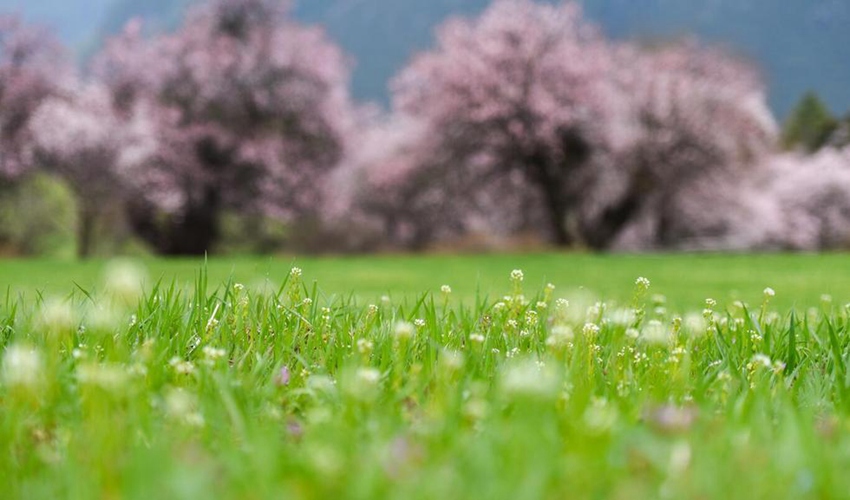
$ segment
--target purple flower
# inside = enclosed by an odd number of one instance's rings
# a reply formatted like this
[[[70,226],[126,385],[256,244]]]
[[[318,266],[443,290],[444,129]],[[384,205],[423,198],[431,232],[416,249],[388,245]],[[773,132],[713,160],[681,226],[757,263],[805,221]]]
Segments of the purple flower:
[[[275,383],[279,386],[285,386],[289,385],[291,376],[290,371],[287,366],[282,366],[275,378]]]

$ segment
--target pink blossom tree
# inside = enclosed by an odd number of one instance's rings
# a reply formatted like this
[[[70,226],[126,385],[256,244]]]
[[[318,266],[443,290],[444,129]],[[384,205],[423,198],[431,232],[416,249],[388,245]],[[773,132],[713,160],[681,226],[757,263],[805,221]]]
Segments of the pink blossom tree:
[[[612,246],[631,249],[669,247],[713,234],[722,238],[722,224],[709,220],[719,193],[733,191],[763,158],[774,151],[777,140],[777,126],[766,104],[765,86],[751,66],[718,50],[702,47],[692,41],[651,49],[633,47],[621,53],[619,78],[630,100],[632,115],[630,146],[601,166],[596,190],[591,190],[582,231],[591,246],[601,248]],[[684,216],[683,204],[690,206],[700,204],[705,214],[701,219]]]
[[[43,101],[32,117],[29,127],[33,140],[35,156],[40,167],[65,179],[76,195],[78,206],[77,225],[78,255],[84,259],[91,254],[95,226],[99,213],[107,206],[118,202],[130,192],[131,181],[140,175],[157,146],[152,121],[139,108],[123,115],[116,114],[108,88],[96,83],[76,82]]]
[[[0,21],[0,184],[11,182],[34,168],[33,143],[29,126],[30,119],[41,103],[56,91],[57,87],[69,75],[69,68],[65,61],[63,52],[59,44],[46,30],[27,25],[14,16],[1,16]]]
[[[420,196],[432,205],[444,204],[454,192],[474,212],[483,213],[492,208],[485,199],[498,200],[497,205],[525,208],[544,216],[543,226],[553,242],[561,246],[574,243],[577,235],[569,229],[592,173],[592,156],[616,143],[618,115],[624,110],[622,96],[613,77],[614,50],[594,27],[584,21],[577,4],[544,5],[527,0],[498,0],[477,19],[452,19],[438,29],[436,49],[417,56],[393,83],[395,112],[421,124],[431,145],[425,153],[416,155],[422,168],[404,168],[409,172],[444,179],[442,195],[439,188],[425,189]],[[396,162],[388,161],[384,168],[399,168]],[[424,183],[409,178],[411,188]],[[398,193],[408,200],[412,195]]]
[[[763,247],[796,250],[850,249],[850,148],[839,149],[828,147],[810,156],[794,153],[775,156],[765,161],[754,177],[752,193],[764,192],[775,203],[770,209],[763,212],[761,217],[751,219],[751,225],[774,228]]]
[[[444,147],[439,136],[424,123],[401,113],[370,120],[357,139],[358,148],[352,152],[329,188],[335,192],[329,212],[333,219],[344,219],[361,234],[379,235],[384,244],[416,250],[421,250],[440,241],[455,239],[473,233],[486,234],[493,240],[539,224],[546,219],[535,199],[535,193],[517,171],[512,175],[494,176],[481,186],[478,172],[493,160],[486,156]],[[464,168],[460,168],[454,163],[459,156],[466,160]]]
[[[347,91],[348,69],[342,53],[319,29],[300,26],[290,20],[280,3],[272,0],[217,0],[193,9],[180,30],[145,41],[137,24],[131,24],[124,34],[110,41],[96,62],[96,72],[112,90],[114,105],[122,112],[139,102],[146,102],[156,117],[159,145],[152,161],[135,182],[141,188],[130,212],[136,231],[164,254],[197,254],[210,250],[218,237],[220,215],[226,210],[288,218],[317,209],[323,179],[342,158],[350,125],[350,105]]]

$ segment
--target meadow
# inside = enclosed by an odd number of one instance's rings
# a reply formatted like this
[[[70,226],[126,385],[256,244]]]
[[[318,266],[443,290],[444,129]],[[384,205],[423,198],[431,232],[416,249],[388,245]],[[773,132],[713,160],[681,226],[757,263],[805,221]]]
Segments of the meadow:
[[[847,498],[850,460],[850,342],[846,284],[850,261],[845,255],[656,255],[638,256],[541,254],[534,255],[320,258],[251,258],[125,262],[0,261],[0,281],[7,295],[0,303],[0,498]]]
[[[652,278],[654,293],[665,294],[670,304],[680,311],[701,309],[705,298],[710,297],[725,303],[741,300],[759,301],[763,288],[769,286],[780,292],[773,303],[782,310],[817,305],[825,293],[839,300],[850,301],[850,288],[846,285],[850,271],[850,256],[843,254],[725,254],[695,254],[621,255],[542,253],[527,254],[331,257],[250,257],[195,259],[146,259],[138,262],[146,268],[146,284],[175,282],[179,287],[193,286],[199,271],[205,270],[211,290],[233,280],[254,287],[278,287],[293,265],[306,270],[305,280],[311,285],[316,282],[322,295],[354,296],[364,301],[373,301],[385,295],[401,298],[414,298],[424,293],[437,291],[444,283],[452,286],[455,298],[470,301],[478,294],[497,298],[504,293],[504,276],[515,268],[523,269],[530,284],[540,288],[551,281],[563,292],[585,292],[600,299],[622,301],[630,298],[632,284],[637,275]],[[101,260],[84,261],[35,259],[25,260],[0,260],[0,292],[32,299],[39,293],[47,295],[67,295],[80,289],[97,291],[110,262]]]

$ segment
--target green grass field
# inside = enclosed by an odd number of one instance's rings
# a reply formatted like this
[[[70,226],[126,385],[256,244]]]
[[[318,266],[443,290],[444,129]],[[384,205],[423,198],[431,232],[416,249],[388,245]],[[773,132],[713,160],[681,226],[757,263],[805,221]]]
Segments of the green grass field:
[[[98,262],[80,264],[39,261],[0,261],[0,280],[8,293],[0,312],[0,499],[96,499],[552,498],[849,498],[850,493],[850,305],[845,283],[850,261],[847,256],[595,256],[550,254],[529,256],[336,258],[332,259],[225,259],[143,262],[143,266]]]
[[[206,264],[210,286],[219,286],[231,279],[249,285],[260,286],[267,282],[278,287],[292,266],[297,265],[304,269],[306,283],[318,282],[320,291],[328,295],[354,295],[364,300],[373,300],[386,294],[396,297],[416,297],[425,292],[438,290],[442,284],[451,284],[457,297],[473,299],[477,291],[494,299],[503,292],[504,276],[514,268],[523,268],[529,283],[539,286],[554,282],[562,291],[585,291],[604,300],[624,300],[629,298],[630,285],[638,275],[652,279],[654,293],[665,294],[675,310],[701,310],[705,298],[711,297],[723,302],[759,300],[763,289],[769,285],[778,292],[775,303],[781,309],[817,305],[823,294],[832,295],[838,302],[850,301],[850,255],[605,255],[541,254],[534,255],[438,256],[408,256],[329,258],[212,258]],[[79,286],[89,290],[98,287],[107,263],[102,261],[79,263],[66,261],[0,260],[0,289],[30,296],[38,290],[46,294],[68,294]],[[143,260],[148,270],[148,281],[191,285],[204,265],[204,260]]]

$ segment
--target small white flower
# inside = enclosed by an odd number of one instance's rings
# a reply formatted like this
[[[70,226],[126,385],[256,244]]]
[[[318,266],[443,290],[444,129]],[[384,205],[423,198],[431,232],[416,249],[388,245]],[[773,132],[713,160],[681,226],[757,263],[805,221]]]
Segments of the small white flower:
[[[561,310],[563,311],[569,308],[570,304],[568,300],[563,298],[560,298],[556,300],[556,307]]]
[[[395,337],[401,340],[408,340],[414,336],[415,332],[415,326],[409,322],[405,321],[399,321],[395,323],[393,330]]]
[[[294,279],[300,279],[302,275],[302,269],[298,267],[293,267],[290,272],[290,276]]]
[[[717,301],[716,300],[711,298],[707,298],[705,301],[706,305],[707,308],[712,309],[717,305]]]
[[[452,293],[452,288],[448,285],[442,285],[441,288],[441,293],[445,294],[443,295],[448,295]]]
[[[556,396],[558,389],[558,378],[556,373],[551,369],[532,360],[523,360],[514,362],[506,367],[501,374],[501,387],[504,393],[511,397],[523,397],[537,399],[548,399]]]
[[[751,360],[749,364],[749,368],[753,369],[758,366],[765,367],[763,368],[773,369],[773,363],[770,357],[764,354],[760,353],[754,355]]]
[[[75,313],[67,302],[56,299],[52,299],[45,302],[42,306],[36,319],[37,326],[52,334],[56,334],[64,332],[68,332],[75,329],[76,325]]]
[[[471,334],[469,337],[470,341],[474,343],[480,344],[484,343],[485,339],[484,335],[478,334]]]
[[[415,319],[413,323],[416,328],[423,328],[426,326],[426,322],[424,319],[418,318],[419,319]]]
[[[772,288],[768,287],[763,290],[765,298],[772,298],[775,296],[775,292]]]
[[[643,291],[647,290],[649,289],[651,284],[649,279],[648,279],[644,277],[638,277],[635,283],[638,288],[639,289]]]
[[[80,383],[84,385],[96,386],[106,391],[113,392],[117,392],[123,389],[130,377],[130,373],[121,366],[108,364],[87,364],[78,368],[77,374],[77,378]]]
[[[516,282],[522,282],[524,279],[524,274],[522,270],[516,269],[511,272],[510,278],[511,276],[511,281]]]
[[[641,333],[640,339],[645,342],[653,344],[669,344],[672,340],[672,333],[668,327],[658,320],[650,320]]]
[[[377,384],[380,380],[381,374],[377,369],[371,368],[361,368],[357,370],[356,375],[358,382],[366,384],[373,385]]]
[[[599,326],[593,323],[586,323],[583,328],[582,332],[584,336],[593,336],[597,335],[600,331]]]
[[[546,341],[546,345],[553,348],[559,348],[564,347],[574,340],[575,334],[573,330],[570,326],[562,325],[558,325],[553,327],[549,336]]]
[[[343,388],[346,394],[358,401],[365,402],[373,400],[377,397],[381,379],[381,372],[374,368],[361,367],[349,375]]]
[[[374,343],[366,339],[360,338],[362,339],[358,339],[356,344],[359,353],[365,355],[370,354],[374,347]]]
[[[203,415],[199,412],[198,407],[197,398],[193,395],[182,389],[170,389],[165,396],[165,411],[168,417],[191,427],[202,427],[204,423]]]
[[[123,260],[117,260],[108,264],[105,275],[105,287],[108,293],[128,303],[132,303],[140,298],[144,291],[144,283],[146,279],[146,270],[139,264],[131,261]]]
[[[202,351],[206,359],[210,361],[214,361],[218,360],[222,358],[226,355],[226,351],[223,349],[210,346],[205,346]]]
[[[176,373],[186,375],[195,373],[195,368],[194,364],[189,361],[184,360],[178,357],[174,357],[169,361],[169,365],[174,369]]]
[[[459,371],[463,368],[464,362],[463,354],[461,352],[445,350],[440,358],[440,367],[449,373],[454,373]]]
[[[633,325],[637,318],[637,314],[634,308],[623,308],[612,311],[609,320],[615,325],[623,327],[627,327]]]
[[[583,415],[583,420],[588,429],[595,433],[599,434],[609,431],[615,424],[618,417],[618,413],[615,406],[609,404],[607,400],[603,399],[594,399],[591,405],[588,406]]]
[[[676,444],[671,451],[668,468],[670,476],[678,476],[687,470],[690,465],[692,457],[691,447],[688,443],[683,441]]]
[[[538,321],[538,314],[536,311],[532,310],[528,310],[526,313],[525,318],[526,324],[533,327],[537,325]]]
[[[235,292],[240,293],[245,289],[244,285],[240,283],[235,283],[233,286]]]
[[[706,318],[696,313],[689,313],[684,317],[683,323],[685,330],[692,334],[699,335],[705,333],[707,328]]]
[[[378,310],[378,306],[374,304],[369,304],[367,307],[367,314],[371,316],[377,314]]]
[[[41,355],[34,349],[21,346],[13,346],[7,348],[3,358],[2,371],[3,381],[10,386],[33,387],[39,384],[42,378],[43,366]]]

